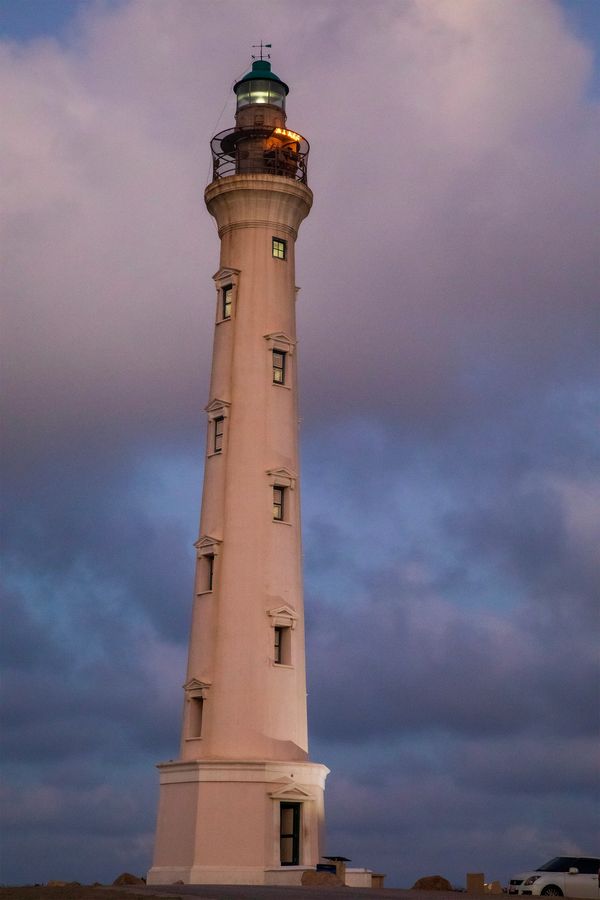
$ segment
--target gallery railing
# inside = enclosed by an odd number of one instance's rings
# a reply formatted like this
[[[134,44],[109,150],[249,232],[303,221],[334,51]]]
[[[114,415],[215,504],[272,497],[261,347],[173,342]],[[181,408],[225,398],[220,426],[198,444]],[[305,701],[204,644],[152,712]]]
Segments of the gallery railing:
[[[306,183],[309,143],[299,135],[279,129],[253,127],[255,128],[231,129],[218,134],[210,141],[213,161],[213,180],[237,174],[256,173],[278,175]]]

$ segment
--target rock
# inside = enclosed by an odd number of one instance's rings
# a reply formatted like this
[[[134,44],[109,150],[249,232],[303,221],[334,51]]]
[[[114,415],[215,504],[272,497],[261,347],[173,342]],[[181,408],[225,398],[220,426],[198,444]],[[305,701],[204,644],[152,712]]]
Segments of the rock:
[[[426,890],[452,891],[452,887],[449,881],[443,877],[438,875],[434,875],[432,876],[426,876],[418,879],[413,886],[413,889]]]
[[[301,881],[302,885],[329,887],[343,886],[343,881],[335,874],[331,872],[307,870],[302,874]]]
[[[68,881],[70,882],[59,880],[49,880],[46,885],[48,887],[60,887],[62,888],[67,887],[71,888],[76,887],[80,887],[81,883],[77,881]]]
[[[145,885],[145,880],[129,873],[125,872],[118,876],[113,882],[113,886],[132,885]]]

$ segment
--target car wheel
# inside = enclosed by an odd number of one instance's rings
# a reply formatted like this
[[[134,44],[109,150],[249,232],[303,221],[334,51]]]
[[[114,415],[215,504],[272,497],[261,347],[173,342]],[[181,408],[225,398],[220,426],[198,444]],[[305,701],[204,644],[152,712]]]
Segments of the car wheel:
[[[541,894],[543,896],[549,896],[562,897],[563,893],[561,889],[554,885],[548,885],[542,889]]]

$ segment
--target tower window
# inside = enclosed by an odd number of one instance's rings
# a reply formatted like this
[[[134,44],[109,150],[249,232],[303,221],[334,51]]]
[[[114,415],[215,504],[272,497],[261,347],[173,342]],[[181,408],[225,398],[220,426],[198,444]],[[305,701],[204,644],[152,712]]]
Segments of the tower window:
[[[277,626],[274,629],[274,663],[281,665],[291,665],[291,627]]]
[[[272,253],[273,257],[283,260],[287,259],[287,241],[279,238],[273,237],[272,240]]]
[[[189,737],[196,738],[201,737],[203,717],[203,709],[204,701],[202,697],[194,697],[190,699]]]
[[[233,289],[232,285],[227,285],[222,288],[222,306],[221,311],[222,315],[222,319],[227,319],[231,318],[232,310],[232,305]]]
[[[275,486],[273,488],[273,519],[277,521],[283,521],[285,509],[284,510],[285,498],[285,487]]]
[[[198,593],[212,592],[214,584],[215,560],[214,554],[203,553],[199,558],[198,565]]]
[[[285,384],[286,353],[283,351],[277,350],[273,350],[272,354],[273,360],[273,383],[280,384]]]
[[[287,865],[299,865],[300,849],[300,803],[285,802],[281,802],[280,807],[280,861],[282,866]]]
[[[283,637],[282,633],[283,629],[280,627],[274,627],[274,662],[280,664],[282,661],[282,641]]]
[[[222,451],[224,430],[224,416],[219,416],[214,419],[213,446],[213,453],[219,453]]]

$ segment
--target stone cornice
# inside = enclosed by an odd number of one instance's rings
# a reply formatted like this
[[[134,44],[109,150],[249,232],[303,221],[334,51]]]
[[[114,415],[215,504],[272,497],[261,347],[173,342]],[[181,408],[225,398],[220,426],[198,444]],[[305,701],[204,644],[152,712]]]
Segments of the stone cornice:
[[[218,554],[222,540],[208,535],[202,535],[193,545],[197,551],[197,556],[216,555]]]
[[[295,628],[299,616],[294,609],[285,604],[284,605],[268,610],[267,615],[273,619],[272,623],[273,627],[281,626]]]
[[[297,480],[297,474],[285,467],[267,470],[266,473],[269,478],[269,483],[274,486],[288,487],[294,490]]]
[[[233,279],[240,274],[240,270],[233,268],[226,267],[222,267],[212,276],[213,280],[219,284],[216,286],[221,286],[220,283],[228,281]]]
[[[192,678],[183,685],[183,688],[190,697],[201,698],[205,699],[205,693],[211,686],[211,682],[201,681],[195,678]]]
[[[269,792],[269,796],[273,799],[278,800],[298,802],[306,802],[314,799],[314,795],[296,784],[290,779],[285,785],[278,790]]]
[[[220,414],[224,416],[228,415],[228,410],[231,405],[230,402],[218,398],[214,398],[204,409],[209,415],[209,418],[213,418]]]
[[[266,334],[262,337],[268,342],[270,349],[284,349],[291,357],[298,342],[284,332],[275,332],[273,333]]]

